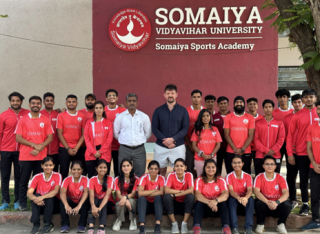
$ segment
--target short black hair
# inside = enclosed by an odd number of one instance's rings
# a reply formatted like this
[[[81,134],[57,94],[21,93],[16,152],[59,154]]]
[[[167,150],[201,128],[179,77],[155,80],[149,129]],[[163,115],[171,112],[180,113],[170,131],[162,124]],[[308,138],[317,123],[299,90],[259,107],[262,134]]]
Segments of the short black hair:
[[[256,102],[257,103],[258,103],[258,99],[253,97],[248,99],[247,98],[247,102],[246,100],[247,104],[251,102],[252,101]]]
[[[279,89],[275,94],[276,98],[284,96],[288,96],[286,97],[290,98],[290,92],[286,89]]]
[[[43,97],[44,101],[47,97],[53,97],[51,98],[55,99],[55,97],[53,93],[49,92],[48,92],[44,94]]]
[[[205,97],[205,101],[209,100],[213,100],[216,101],[216,97],[213,95],[206,95]]]
[[[77,101],[77,96],[73,94],[69,94],[66,99],[67,100],[69,98],[75,98]]]
[[[40,100],[41,103],[42,101],[41,97],[37,96],[32,96],[29,98],[29,102],[30,104],[32,100]]]
[[[273,109],[275,105],[273,101],[269,99],[265,99],[262,104],[263,109],[265,105],[265,104],[270,103],[272,105]]]
[[[269,159],[273,160],[276,165],[276,160],[273,156],[269,155],[265,155],[267,156],[264,156],[263,163],[265,163],[265,161]]]
[[[313,89],[307,88],[309,89],[305,89],[302,93],[302,97],[303,97],[307,95],[315,95],[316,97],[317,94],[315,90]]]
[[[191,96],[192,98],[193,94],[197,93],[201,93],[200,94],[202,97],[202,92],[200,90],[196,89],[191,92]]]
[[[175,90],[177,93],[177,86],[173,84],[170,84],[166,85],[166,86],[164,90],[165,93],[167,90],[170,91]]]
[[[302,96],[300,94],[296,94],[291,97],[291,101],[293,102],[300,99],[302,100]]]
[[[320,99],[316,104],[316,106],[320,106]]]
[[[226,100],[229,104],[229,99],[228,98],[224,96],[220,96],[219,98],[218,96],[217,103],[221,103],[219,102],[224,101]]]
[[[238,158],[241,159],[242,162],[244,162],[243,159],[243,157],[239,155],[236,155],[233,157],[232,162],[234,158],[235,159]]]
[[[24,99],[25,99],[23,95],[18,92],[12,92],[8,97],[9,101],[11,101],[11,98],[14,96],[18,97],[22,102]]]
[[[118,98],[118,92],[114,89],[108,89],[106,92],[106,98],[110,92],[114,92]]]

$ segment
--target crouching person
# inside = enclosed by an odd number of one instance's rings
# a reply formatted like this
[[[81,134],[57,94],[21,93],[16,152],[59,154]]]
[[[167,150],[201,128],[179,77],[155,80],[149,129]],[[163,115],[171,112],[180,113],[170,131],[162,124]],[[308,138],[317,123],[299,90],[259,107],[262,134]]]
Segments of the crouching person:
[[[82,176],[83,170],[83,165],[81,161],[73,161],[71,165],[71,171],[72,175],[67,177],[63,182],[60,191],[60,203],[61,223],[61,227],[60,232],[65,233],[69,232],[69,228],[70,224],[69,215],[76,215],[81,214],[78,222],[78,226],[77,233],[81,233],[85,232],[87,223],[88,211],[88,193],[89,180],[86,176]]]
[[[257,226],[255,232],[258,233],[262,233],[264,229],[265,216],[279,217],[278,222],[277,231],[281,234],[286,234],[287,232],[285,226],[286,221],[291,211],[291,205],[288,200],[289,194],[288,187],[285,179],[279,174],[275,173],[276,167],[276,159],[268,155],[264,157],[263,167],[265,172],[260,174],[255,178],[254,187],[254,192],[256,196],[255,205],[256,214],[257,218]]]
[[[244,163],[241,156],[236,155],[232,160],[232,167],[235,170],[226,176],[226,181],[228,186],[230,197],[229,195],[228,203],[229,209],[232,234],[239,234],[238,226],[237,209],[239,204],[245,208],[245,234],[252,234],[253,219],[254,207],[254,200],[252,196],[252,176],[242,171],[242,166],[243,168]]]
[[[201,177],[197,178],[195,188],[195,196],[197,200],[194,211],[193,232],[195,234],[200,234],[201,230],[201,223],[203,216],[209,217],[210,216],[220,216],[223,234],[230,234],[230,227],[229,212],[228,208],[227,201],[229,194],[226,182],[220,175],[220,173],[217,168],[217,164],[216,161],[212,159],[209,159],[205,161]]]
[[[177,158],[174,163],[174,171],[168,175],[165,187],[165,193],[163,201],[164,205],[164,209],[168,215],[172,223],[172,233],[180,233],[178,225],[175,218],[175,214],[184,215],[183,221],[181,225],[181,234],[188,233],[187,222],[192,212],[194,205],[194,197],[193,193],[194,183],[192,173],[186,172],[186,166],[185,161],[181,158]]]
[[[138,188],[138,193],[139,197],[138,202],[138,213],[140,225],[140,230],[139,234],[146,234],[145,227],[145,219],[146,215],[151,214],[155,214],[155,218],[156,222],[154,230],[154,234],[161,234],[160,224],[161,222],[163,211],[162,197],[164,193],[164,189],[165,179],[164,177],[160,175],[160,166],[157,161],[153,160],[148,165],[148,173],[144,175],[140,178],[140,182]]]
[[[54,206],[54,198],[59,192],[60,187],[62,179],[60,174],[53,171],[55,165],[51,157],[46,157],[41,161],[41,166],[44,172],[38,174],[33,177],[27,193],[27,197],[32,201],[31,205],[32,209],[31,223],[33,223],[33,228],[30,234],[35,234],[39,233],[40,224],[40,210],[42,206],[44,209],[44,215],[43,220],[45,225],[40,233],[49,233],[54,230],[52,221],[52,217]],[[36,191],[34,195],[35,189]]]

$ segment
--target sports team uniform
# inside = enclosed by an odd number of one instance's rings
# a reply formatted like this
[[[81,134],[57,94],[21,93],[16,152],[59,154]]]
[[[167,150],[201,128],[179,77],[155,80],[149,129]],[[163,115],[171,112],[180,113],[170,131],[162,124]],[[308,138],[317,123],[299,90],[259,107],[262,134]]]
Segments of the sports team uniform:
[[[114,175],[117,176],[118,176],[119,173],[118,168],[118,153],[120,145],[117,139],[113,138],[111,149],[112,149],[111,154],[112,152],[113,167]],[[109,109],[109,107],[107,106],[105,106],[105,110],[107,117],[113,124],[116,117],[116,116],[125,111],[126,111],[126,108],[119,107],[117,104],[115,109]]]
[[[282,195],[282,189],[289,189],[285,179],[278,173],[274,173],[274,177],[272,180],[268,180],[265,173],[260,173],[255,179],[254,184],[254,188],[259,188],[264,197],[270,201],[277,201]],[[265,217],[268,216],[279,217],[278,224],[284,223],[285,224],[288,217],[291,211],[291,203],[287,200],[281,203],[277,206],[276,210],[270,210],[267,205],[262,201],[258,199],[255,199],[255,207],[257,219],[257,224],[264,225]]]
[[[200,112],[204,107],[201,106],[200,110],[194,110],[193,106],[191,105],[190,107],[186,108],[189,116],[189,126],[188,130],[187,137],[191,143],[191,139],[192,133],[194,129],[195,124],[198,118],[198,116]],[[194,152],[192,152],[187,144],[188,143],[185,143],[186,147],[186,160],[187,171],[193,173],[195,165],[194,162]]]
[[[238,179],[234,171],[232,172],[226,176],[226,179],[227,185],[232,185],[233,189],[233,190],[238,196],[243,197],[246,195],[248,186],[249,187],[252,187],[252,176],[242,171],[241,178],[242,179]]]
[[[320,205],[319,201],[320,187],[320,174],[316,173],[312,164],[310,164],[310,182],[311,200],[312,220],[314,221],[319,220],[319,211]],[[316,122],[311,125],[308,127],[307,141],[312,143],[312,151],[314,159],[317,164],[320,164],[320,129],[319,122]]]
[[[254,139],[250,145],[251,147],[251,151],[252,159],[254,160],[256,153],[256,147],[254,141]],[[259,120],[265,117],[261,116],[263,115],[259,115],[257,112],[257,116],[254,117],[255,123]]]
[[[49,112],[44,109],[40,111],[41,114],[49,118],[52,128],[54,132],[53,135],[53,139],[51,143],[47,146],[47,156],[53,157],[55,165],[54,170],[56,172],[58,172],[60,162],[59,164],[59,160],[58,153],[59,147],[59,141],[58,136],[56,131],[57,123],[57,118],[59,114],[60,113],[54,110],[53,110],[50,112]]]
[[[34,176],[31,181],[29,188],[31,188],[35,189],[35,196],[42,196],[54,190],[56,186],[61,186],[62,178],[60,174],[55,172],[52,172],[52,173],[48,180],[45,180],[45,175],[44,173],[40,173]],[[45,204],[43,207],[44,207],[44,215],[43,219],[45,224],[47,223],[52,224],[52,216],[54,208],[54,197],[50,198],[47,198],[43,200]],[[32,223],[36,226],[40,226],[40,212],[41,206],[39,206],[33,202],[32,203],[32,210],[31,223]],[[58,194],[55,196],[58,196],[59,192]]]
[[[128,191],[130,183],[130,182],[125,181],[123,186],[123,190],[120,189],[119,184],[119,177],[116,177],[114,183],[115,183],[114,188],[115,191],[120,191],[122,196],[128,195]],[[136,178],[134,186],[132,190],[132,191],[137,190],[137,188],[139,184],[139,177],[135,176]],[[118,200],[120,199],[116,198],[117,201],[120,201]]]
[[[11,107],[5,111],[0,114],[0,140],[1,162],[1,183],[2,203],[10,203],[9,189],[9,185],[11,173],[12,165],[13,163],[14,171],[14,179],[15,183],[14,194],[15,195],[14,202],[15,204],[19,199],[19,189],[20,177],[19,156],[20,144],[16,142],[16,137],[14,132],[19,121],[22,117],[30,112],[29,110],[21,108],[17,115]]]
[[[21,178],[19,187],[20,191],[20,196],[19,201],[21,207],[25,207],[27,203],[27,197],[26,197],[29,179],[31,174],[36,175],[42,171],[41,166],[41,162],[47,155],[47,148],[45,148],[39,152],[37,156],[33,156],[30,152],[34,150],[32,147],[20,144],[20,154],[19,158]],[[39,118],[32,118],[30,113],[21,118],[19,122],[15,131],[15,134],[21,135],[24,139],[35,144],[39,144],[43,143],[47,139],[48,135],[53,134],[53,130],[50,121],[45,115],[39,114]]]
[[[208,216],[216,216],[214,217],[220,216],[222,226],[226,224],[230,226],[229,216],[229,212],[227,204],[227,201],[222,202],[218,202],[218,212],[214,212],[210,209],[208,205],[199,201],[197,201],[195,205],[194,212],[194,224],[201,224],[202,219],[205,214],[206,218]],[[213,181],[206,183],[203,181],[202,177],[198,177],[196,181],[194,190],[200,192],[206,199],[215,201],[222,193],[224,191],[228,191],[227,184],[225,180],[221,177],[216,178],[216,181]]]
[[[224,122],[224,129],[230,129],[230,137],[235,147],[239,148],[243,147],[243,146],[249,135],[249,130],[255,128],[255,124],[254,117],[247,113],[242,114],[244,115],[239,116],[234,113],[230,113],[225,117]],[[243,154],[243,158],[244,164],[243,169],[246,173],[251,174],[251,146],[249,145],[245,150]],[[227,150],[227,154],[225,159],[226,169],[228,174],[233,171],[232,165],[231,165],[233,157],[235,156],[233,149],[228,144]]]
[[[62,134],[68,145],[71,149],[75,148],[78,142],[82,135],[82,131],[85,127],[85,116],[77,110],[76,114],[71,114],[67,111],[66,111],[58,115],[57,129],[63,129],[63,134]],[[84,176],[86,173],[85,166],[84,153],[80,148],[75,156],[70,156],[67,151],[64,147],[60,141],[59,146],[59,154],[60,168],[60,172],[64,180],[68,176],[69,170],[70,161],[78,160],[82,162],[84,167]]]

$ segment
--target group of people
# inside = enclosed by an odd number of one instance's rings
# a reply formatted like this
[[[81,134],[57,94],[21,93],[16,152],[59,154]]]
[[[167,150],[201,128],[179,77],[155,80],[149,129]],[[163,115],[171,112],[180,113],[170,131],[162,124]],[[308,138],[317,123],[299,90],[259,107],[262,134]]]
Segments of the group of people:
[[[289,108],[290,91],[282,89],[275,92],[280,107],[275,109],[275,103],[267,98],[262,104],[264,116],[257,114],[258,100],[252,97],[247,100],[248,113],[245,109],[245,99],[238,95],[234,100],[233,112],[229,112],[229,98],[222,96],[217,99],[212,95],[205,96],[205,108],[201,105],[202,93],[199,89],[191,92],[191,107],[185,108],[177,103],[178,92],[176,85],[168,84],[163,92],[167,103],[155,109],[151,122],[147,114],[137,110],[138,96],[132,92],[126,96],[126,108],[118,104],[118,92],[112,88],[106,91],[107,106],[101,101],[97,101],[94,94],[86,94],[85,99],[86,109],[77,110],[78,101],[76,95],[68,95],[66,99],[66,109],[54,109],[54,93],[45,93],[43,97],[33,96],[29,98],[29,110],[21,108],[24,98],[19,92],[9,94],[10,108],[0,115],[1,186],[2,198],[1,210],[8,208],[10,203],[9,186],[12,163],[14,167],[15,192],[14,209],[27,210],[27,197],[32,201],[32,214],[31,221],[34,225],[31,233],[38,233],[40,229],[40,210],[44,210],[44,226],[40,232],[47,233],[53,231],[52,215],[58,201],[62,222],[61,232],[68,232],[70,224],[68,216],[80,214],[77,232],[85,232],[88,223],[88,234],[93,234],[95,219],[99,218],[98,234],[105,234],[106,215],[116,212],[117,218],[113,225],[113,230],[118,231],[125,220],[125,213],[129,213],[130,230],[137,230],[136,213],[138,214],[140,234],[145,234],[145,215],[155,213],[155,234],[161,234],[160,224],[164,209],[172,222],[172,233],[181,233],[175,217],[178,213],[184,216],[180,229],[182,233],[188,233],[187,222],[193,210],[194,213],[193,232],[199,234],[201,230],[201,221],[203,216],[220,216],[223,234],[238,234],[237,209],[239,203],[246,217],[245,226],[246,234],[252,233],[253,215],[255,209],[257,220],[256,233],[263,233],[265,216],[271,215],[279,217],[277,230],[282,234],[287,233],[285,224],[290,211],[298,205],[296,195],[296,178],[299,171],[302,202],[300,215],[309,215],[308,194],[308,182],[310,178],[312,222],[303,227],[302,230],[320,229],[319,209],[320,183],[320,126],[319,122],[320,110],[320,102],[316,102],[316,92],[311,89],[305,89],[301,95],[297,94],[291,97],[293,109]],[[144,145],[153,133],[157,139],[154,150],[154,159],[148,165],[148,173],[145,173],[146,163],[146,153]],[[279,174],[284,154],[286,158],[287,174],[287,181]],[[227,174],[225,179],[220,176],[224,160]],[[251,175],[251,165],[253,161],[255,172],[254,183]],[[172,166],[174,171],[165,178],[168,166]],[[115,180],[110,175],[112,159]],[[219,110],[215,112],[216,100]],[[29,186],[28,185],[31,175],[34,175]],[[198,177],[194,182],[193,173]],[[256,199],[251,198],[254,192]],[[41,111],[43,101],[44,107]]]

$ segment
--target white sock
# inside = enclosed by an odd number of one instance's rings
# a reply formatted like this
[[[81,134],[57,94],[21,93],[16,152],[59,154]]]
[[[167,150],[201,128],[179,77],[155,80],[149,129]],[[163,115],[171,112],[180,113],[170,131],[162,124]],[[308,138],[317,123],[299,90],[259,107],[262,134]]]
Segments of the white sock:
[[[183,221],[182,220],[182,224],[188,225],[187,224],[187,223]]]
[[[303,203],[303,204],[308,206],[308,202],[307,202]]]

